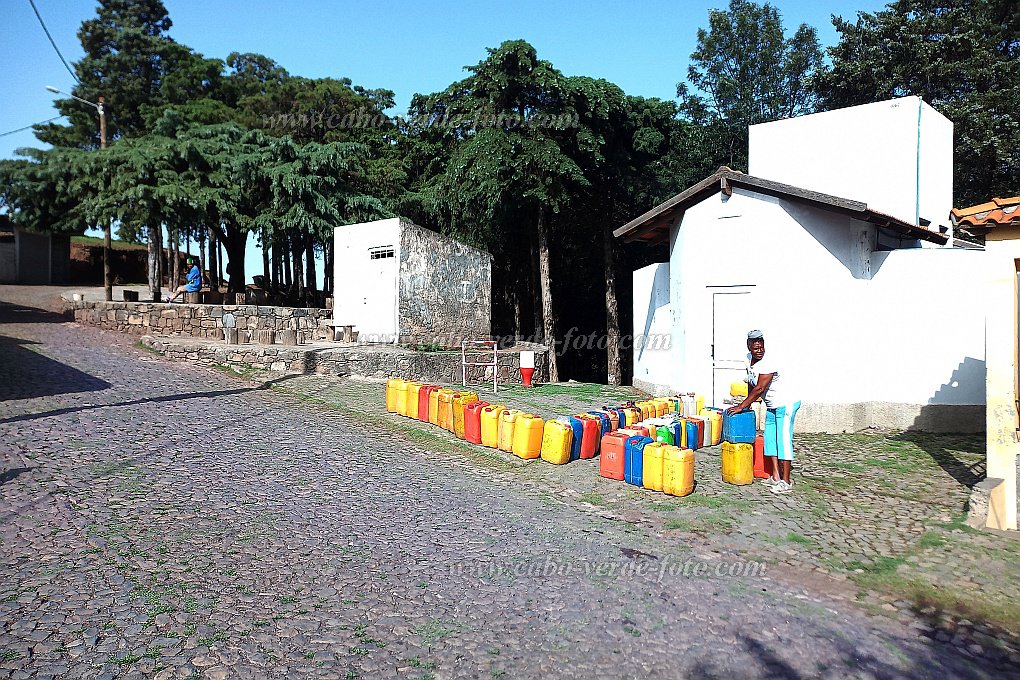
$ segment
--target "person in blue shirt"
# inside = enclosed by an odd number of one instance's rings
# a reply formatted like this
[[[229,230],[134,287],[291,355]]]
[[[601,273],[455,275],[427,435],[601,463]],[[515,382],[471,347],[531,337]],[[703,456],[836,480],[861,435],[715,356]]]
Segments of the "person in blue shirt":
[[[200,268],[198,267],[196,259],[192,257],[187,257],[186,262],[188,269],[186,276],[186,283],[176,288],[172,296],[167,296],[164,302],[172,303],[180,294],[200,291],[202,286],[202,277]]]

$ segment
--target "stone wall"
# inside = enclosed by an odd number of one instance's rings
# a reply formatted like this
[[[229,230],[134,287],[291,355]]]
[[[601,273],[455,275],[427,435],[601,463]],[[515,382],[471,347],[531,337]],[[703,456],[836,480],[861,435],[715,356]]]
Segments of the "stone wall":
[[[223,315],[228,313],[234,316],[239,335],[244,338],[255,329],[295,330],[300,332],[304,341],[326,339],[329,330],[323,323],[331,320],[331,312],[325,309],[280,307],[249,305],[225,305],[112,302],[76,302],[72,304],[76,322],[118,331],[142,335],[181,336],[219,340],[223,340]]]
[[[332,375],[387,378],[396,376],[430,384],[459,384],[462,380],[460,352],[418,352],[401,348],[367,346],[324,348],[285,347],[281,345],[226,344],[191,339],[144,336],[143,344],[173,360],[209,365],[213,364],[280,372],[319,373]],[[535,351],[536,370],[534,380],[539,383],[548,381],[548,351],[544,346],[529,345],[499,352],[499,384],[521,384],[518,351],[525,348]],[[467,379],[469,384],[492,383],[492,369],[487,367],[469,367]]]
[[[491,332],[491,255],[402,219],[401,224],[399,274],[399,332],[402,342],[440,345],[446,347],[459,347],[461,339],[489,339]]]

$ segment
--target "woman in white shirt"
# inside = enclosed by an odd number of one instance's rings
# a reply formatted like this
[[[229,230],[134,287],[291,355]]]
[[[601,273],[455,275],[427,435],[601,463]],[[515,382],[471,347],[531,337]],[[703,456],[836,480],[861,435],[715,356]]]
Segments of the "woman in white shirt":
[[[747,340],[748,353],[746,367],[749,389],[748,394],[741,403],[727,410],[731,413],[747,410],[760,397],[767,408],[764,435],[764,455],[772,458],[772,477],[765,480],[765,484],[771,485],[773,493],[790,493],[793,485],[791,478],[792,464],[794,459],[793,438],[794,417],[802,402],[783,398],[780,388],[780,371],[770,360],[765,360],[765,342],[761,330],[753,330],[748,333]]]

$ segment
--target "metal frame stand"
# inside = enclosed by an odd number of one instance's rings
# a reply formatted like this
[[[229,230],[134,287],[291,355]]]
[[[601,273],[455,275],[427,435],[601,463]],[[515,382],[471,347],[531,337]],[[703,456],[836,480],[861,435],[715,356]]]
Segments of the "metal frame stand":
[[[491,366],[493,369],[493,393],[498,392],[498,342],[489,340],[482,341],[462,340],[462,385],[467,387],[466,374],[467,366]],[[492,362],[468,362],[468,354],[479,355],[488,355],[490,350],[492,354]]]

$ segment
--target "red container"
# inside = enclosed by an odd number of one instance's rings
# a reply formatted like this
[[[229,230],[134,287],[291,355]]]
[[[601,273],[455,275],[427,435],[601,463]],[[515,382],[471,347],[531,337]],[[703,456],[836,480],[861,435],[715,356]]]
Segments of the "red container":
[[[773,473],[773,464],[774,458],[764,456],[764,440],[763,435],[758,434],[754,442],[753,449],[753,477],[763,479],[771,477]]]
[[[582,436],[579,459],[590,459],[594,457],[598,451],[601,434],[601,420],[596,417],[585,414],[577,416],[583,424]]]
[[[424,385],[419,389],[418,416],[418,420],[425,422],[429,422],[428,409],[429,411],[429,395],[434,391],[439,389],[439,387],[434,385]]]
[[[632,435],[619,432],[612,432],[602,437],[601,444],[600,467],[600,475],[606,478],[623,481],[625,468],[625,448],[626,442]]]
[[[482,444],[481,429],[481,414],[484,407],[489,406],[488,402],[482,401],[468,403],[464,408],[464,438],[471,443]]]

